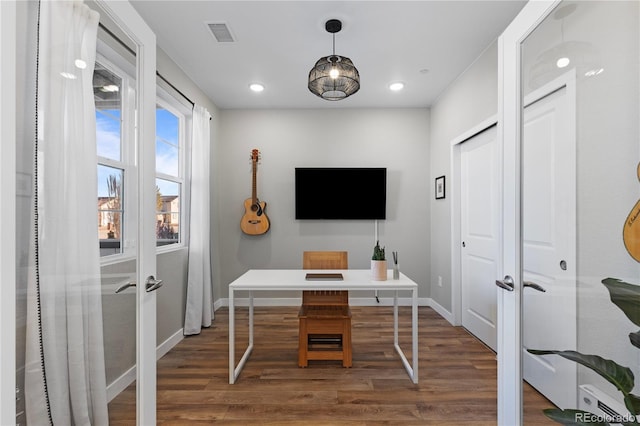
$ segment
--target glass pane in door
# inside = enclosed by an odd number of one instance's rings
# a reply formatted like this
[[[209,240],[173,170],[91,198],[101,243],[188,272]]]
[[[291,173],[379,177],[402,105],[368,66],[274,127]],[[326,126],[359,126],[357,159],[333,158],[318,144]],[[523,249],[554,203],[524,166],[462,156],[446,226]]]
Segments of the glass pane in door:
[[[521,228],[522,270],[522,316],[524,411],[524,424],[554,424],[541,413],[545,408],[578,409],[584,412],[566,414],[576,422],[603,418],[617,424],[631,415],[625,403],[631,400],[629,393],[640,394],[631,384],[618,386],[589,367],[602,362],[598,357],[607,359],[606,365],[619,377],[640,376],[640,346],[632,333],[638,331],[640,306],[632,297],[640,295],[640,219],[640,146],[640,65],[640,4],[636,1],[562,1],[524,41],[522,47],[522,86],[523,92],[521,164],[522,170]]]
[[[136,420],[136,294],[136,287],[126,287],[130,283],[135,283],[137,278],[136,259],[131,260],[101,267],[101,282],[103,290],[102,300],[103,306],[103,323],[105,347],[105,372],[108,389],[108,407],[110,424],[135,424]]]

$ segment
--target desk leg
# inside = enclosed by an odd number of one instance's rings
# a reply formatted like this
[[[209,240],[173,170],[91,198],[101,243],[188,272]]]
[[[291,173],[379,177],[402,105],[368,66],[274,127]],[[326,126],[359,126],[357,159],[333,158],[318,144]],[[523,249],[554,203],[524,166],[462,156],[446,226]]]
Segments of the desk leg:
[[[413,375],[412,379],[414,383],[418,384],[418,303],[417,288],[412,291],[412,353]]]
[[[249,294],[249,347],[253,348],[254,338],[254,302],[253,291],[250,291]]]
[[[394,321],[394,346],[398,346],[399,344],[398,331],[399,324],[398,326],[398,293],[396,290],[394,293],[394,307],[393,311]]]
[[[234,384],[235,380],[235,338],[234,297],[234,293],[233,288],[229,288],[229,352],[229,384]]]
[[[413,383],[418,383],[418,334],[417,330],[418,320],[417,288],[412,291],[412,362],[410,365],[407,359],[399,344],[398,333],[398,302],[397,291],[395,292],[394,299],[394,345],[396,350],[400,357],[403,364]]]
[[[254,317],[253,300],[253,292],[250,290],[249,301],[249,342],[248,346],[240,360],[237,367],[235,367],[235,340],[233,300],[233,291],[230,287],[230,291],[229,308],[230,306],[229,317],[230,322],[229,325],[229,366],[230,372],[229,383],[233,385],[242,370],[252,351],[253,347],[253,326],[254,322],[253,315]]]

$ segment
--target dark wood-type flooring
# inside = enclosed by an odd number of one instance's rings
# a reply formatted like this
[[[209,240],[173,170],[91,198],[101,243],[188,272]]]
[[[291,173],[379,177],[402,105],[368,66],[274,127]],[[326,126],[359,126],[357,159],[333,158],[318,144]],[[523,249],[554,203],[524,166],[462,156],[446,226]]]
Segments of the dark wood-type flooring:
[[[256,307],[255,312],[255,339],[253,352],[235,385],[228,385],[228,309],[217,310],[213,325],[197,336],[187,337],[158,362],[157,387],[157,422],[162,425],[204,424],[269,425],[495,425],[497,421],[496,407],[497,387],[495,354],[462,327],[453,327],[429,307],[419,307],[419,385],[411,382],[393,346],[393,316],[391,307],[353,307],[353,368],[342,368],[339,361],[311,361],[309,368],[297,367],[297,307]],[[109,403],[110,425],[135,425],[135,383]],[[552,405],[528,385],[525,394],[525,425],[555,424],[541,415],[541,410]],[[248,339],[248,308],[236,308],[236,362],[242,356]],[[410,308],[401,306],[399,341],[410,361],[411,357]]]

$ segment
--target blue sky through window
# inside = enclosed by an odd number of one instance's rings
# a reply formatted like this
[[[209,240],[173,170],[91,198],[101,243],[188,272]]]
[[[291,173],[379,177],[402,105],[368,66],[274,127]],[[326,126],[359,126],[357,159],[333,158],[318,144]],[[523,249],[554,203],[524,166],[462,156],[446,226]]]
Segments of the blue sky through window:
[[[103,157],[118,161],[121,160],[120,109],[112,109],[110,110],[96,110],[97,151],[97,155]]]
[[[179,118],[167,110],[162,108],[157,108],[156,113],[156,172],[172,176],[178,177],[180,172],[179,167]]]
[[[179,119],[166,109],[158,108],[156,118],[156,172],[179,177]],[[118,161],[121,161],[121,145],[120,112],[118,108],[108,110],[96,110],[97,150],[98,156]],[[108,196],[107,185],[107,178],[115,170],[122,174],[121,170],[100,165],[98,169],[98,196],[103,197]],[[158,179],[156,183],[163,195],[179,195],[178,185],[166,180]]]

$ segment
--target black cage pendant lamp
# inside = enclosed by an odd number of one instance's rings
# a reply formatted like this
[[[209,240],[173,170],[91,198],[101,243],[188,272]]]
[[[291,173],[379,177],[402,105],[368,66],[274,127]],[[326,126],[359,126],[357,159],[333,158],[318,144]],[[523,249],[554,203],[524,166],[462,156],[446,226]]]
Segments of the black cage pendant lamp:
[[[358,91],[360,87],[360,79],[359,74],[353,63],[349,58],[335,54],[335,34],[341,30],[342,24],[340,20],[332,19],[326,22],[325,26],[325,30],[333,35],[333,54],[319,59],[309,73],[308,86],[309,90],[316,95],[324,99],[333,101],[345,99]]]

